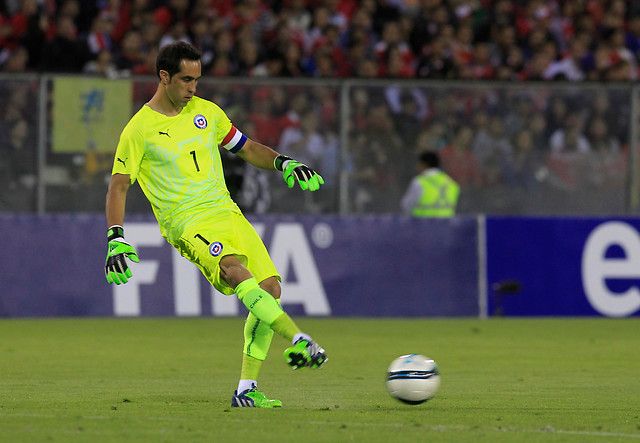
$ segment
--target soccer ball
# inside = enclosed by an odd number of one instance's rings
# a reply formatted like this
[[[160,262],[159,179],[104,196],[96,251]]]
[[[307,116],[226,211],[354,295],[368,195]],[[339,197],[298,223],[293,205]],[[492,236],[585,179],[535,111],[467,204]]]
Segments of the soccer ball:
[[[436,363],[431,359],[425,356],[417,354],[412,354],[408,355],[403,355],[395,359],[390,365],[388,371],[386,385],[391,396],[405,403],[414,405],[423,403],[433,397],[436,393],[440,385],[440,377]]]

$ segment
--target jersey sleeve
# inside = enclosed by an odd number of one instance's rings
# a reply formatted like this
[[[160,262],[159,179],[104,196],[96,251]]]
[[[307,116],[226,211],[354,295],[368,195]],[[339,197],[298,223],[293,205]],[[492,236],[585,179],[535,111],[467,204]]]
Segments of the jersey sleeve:
[[[225,113],[217,105],[213,105],[216,107],[217,120],[217,130],[218,138],[216,141],[218,145],[235,154],[243,147],[247,140],[247,137],[233,125]]]
[[[136,181],[139,168],[144,152],[145,142],[140,128],[131,121],[125,128],[122,133],[117,147],[112,170],[112,175],[117,174],[129,174],[132,185]]]

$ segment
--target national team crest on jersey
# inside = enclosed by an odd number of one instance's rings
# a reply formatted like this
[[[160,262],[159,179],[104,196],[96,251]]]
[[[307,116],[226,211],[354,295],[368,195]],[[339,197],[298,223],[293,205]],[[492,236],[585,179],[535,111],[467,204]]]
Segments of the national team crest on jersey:
[[[223,249],[223,245],[219,242],[214,242],[210,244],[209,249],[211,255],[215,257],[216,257],[220,255]]]
[[[206,128],[208,123],[206,119],[203,115],[199,114],[194,117],[194,123],[197,128],[202,129]]]

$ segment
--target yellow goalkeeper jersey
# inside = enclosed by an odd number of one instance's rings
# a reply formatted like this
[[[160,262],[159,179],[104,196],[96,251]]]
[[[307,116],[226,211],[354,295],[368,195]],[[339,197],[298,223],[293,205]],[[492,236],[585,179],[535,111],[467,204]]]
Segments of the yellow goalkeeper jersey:
[[[204,219],[219,211],[228,210],[240,212],[239,208],[230,197],[225,181],[219,149],[220,145],[236,154],[246,142],[246,136],[236,129],[222,109],[212,102],[194,96],[177,116],[169,117],[155,111],[145,105],[134,115],[122,132],[116,151],[112,174],[129,174],[132,184],[137,180],[153,209],[163,236],[172,243],[178,239],[187,225]]]

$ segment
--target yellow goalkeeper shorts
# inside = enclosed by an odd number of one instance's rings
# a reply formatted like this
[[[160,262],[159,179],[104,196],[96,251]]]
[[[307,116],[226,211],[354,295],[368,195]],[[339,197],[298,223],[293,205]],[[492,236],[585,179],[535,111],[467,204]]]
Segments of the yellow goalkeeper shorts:
[[[227,255],[235,255],[250,272],[257,281],[261,282],[267,278],[274,276],[281,282],[281,279],[261,239],[253,227],[242,214],[234,212],[213,213],[211,220],[199,222],[186,228],[177,242],[173,246],[185,257],[197,266],[210,283],[220,292],[227,295],[235,294],[235,289],[221,278],[219,266],[220,259]]]

